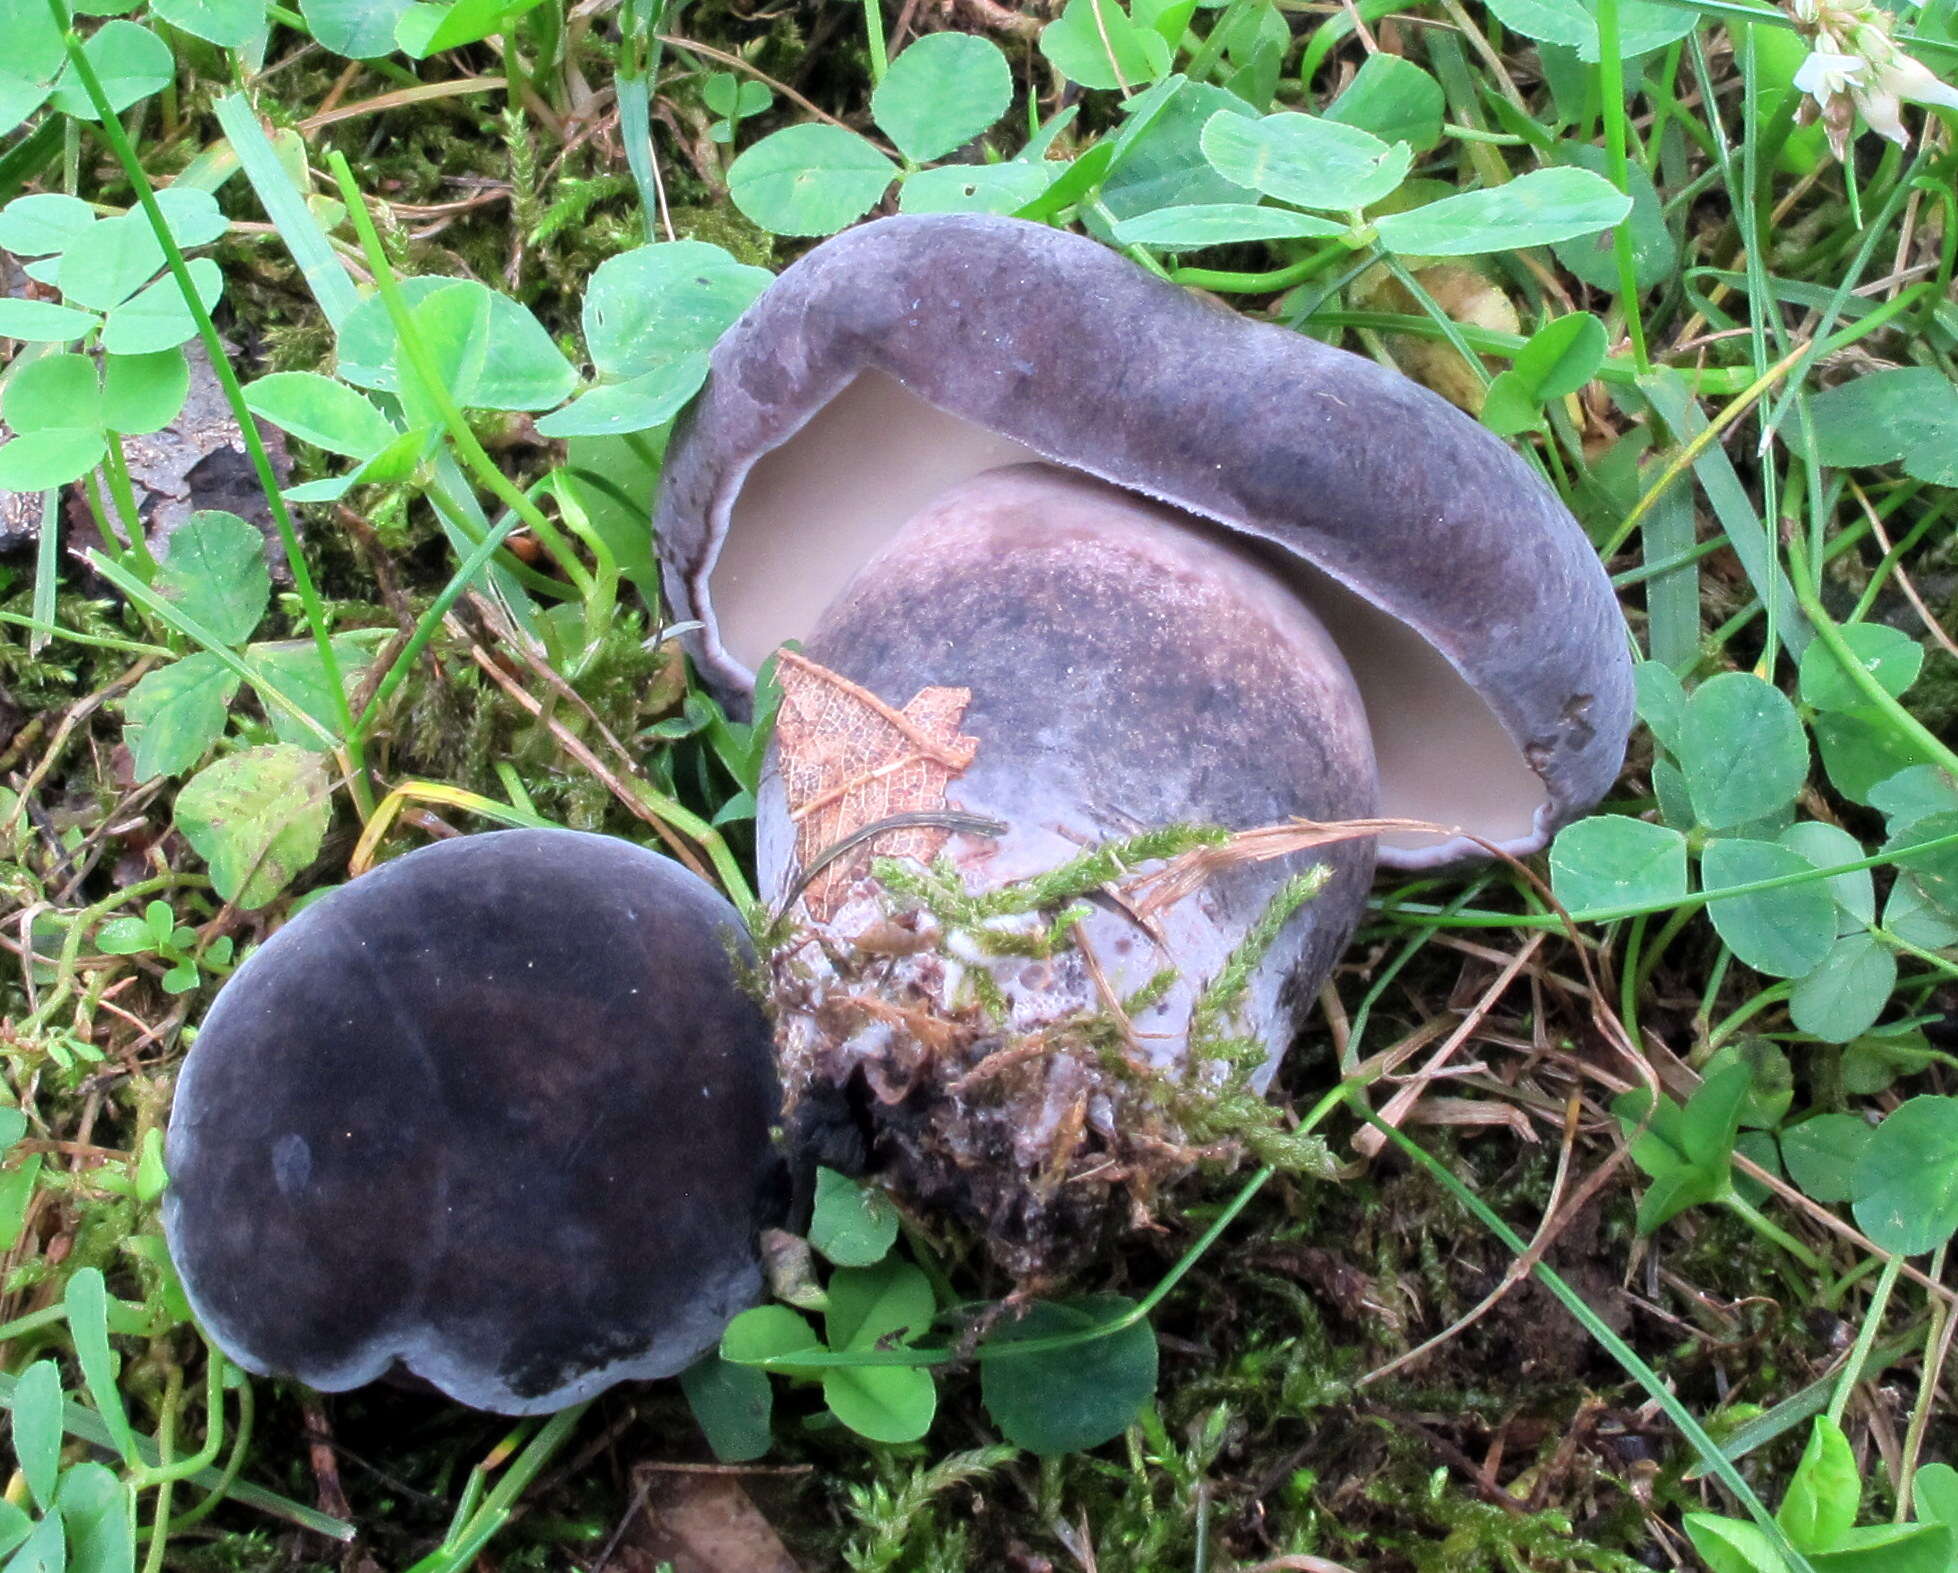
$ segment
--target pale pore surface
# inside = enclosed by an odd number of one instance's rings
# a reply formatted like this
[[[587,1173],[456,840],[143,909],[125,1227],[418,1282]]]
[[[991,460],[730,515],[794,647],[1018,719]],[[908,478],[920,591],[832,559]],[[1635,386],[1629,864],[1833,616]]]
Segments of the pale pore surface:
[[[987,469],[1045,458],[1024,445],[932,407],[880,373],[862,373],[791,438],[753,464],[730,511],[729,526],[710,577],[721,646],[751,671],[785,640],[804,637],[857,571],[940,492]],[[1271,565],[1294,583],[1332,633],[1353,671],[1368,713],[1381,778],[1380,814],[1457,826],[1499,844],[1527,838],[1548,794],[1492,711],[1440,652],[1408,626],[1289,552],[1272,552]],[[1417,848],[1435,837],[1382,836],[1382,848]],[[1190,515],[1194,528],[1217,528]]]

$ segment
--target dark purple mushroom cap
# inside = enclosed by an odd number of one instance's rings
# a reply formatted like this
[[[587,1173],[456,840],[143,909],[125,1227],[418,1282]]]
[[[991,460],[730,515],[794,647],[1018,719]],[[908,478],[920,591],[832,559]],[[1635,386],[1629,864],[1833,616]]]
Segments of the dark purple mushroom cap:
[[[825,242],[784,272],[717,345],[710,381],[669,447],[656,527],[676,615],[701,620],[694,651],[704,676],[731,704],[743,703],[756,664],[785,639],[804,636],[859,567],[935,494],[983,470],[1036,457],[1067,465],[1268,544],[1342,645],[1368,707],[1385,813],[1459,826],[1520,854],[1534,850],[1606,792],[1619,770],[1633,709],[1629,649],[1611,586],[1585,534],[1544,484],[1501,441],[1440,398],[1388,369],[1289,331],[1218,310],[1088,239],[1034,224],[978,214],[885,218]],[[1388,838],[1381,859],[1405,867],[1446,862],[1477,849],[1459,838]]]
[[[538,1414],[579,1401],[618,1381],[672,1375],[714,1344],[729,1319],[760,1296],[755,1234],[778,1175],[769,1132],[778,1101],[765,1019],[735,976],[749,944],[733,907],[673,861],[624,841],[568,831],[516,830],[461,838],[411,852],[307,907],[238,970],[212,1007],[179,1079],[167,1145],[166,1238],[194,1310],[224,1352],[245,1368],[339,1391],[402,1370],[479,1409]]]

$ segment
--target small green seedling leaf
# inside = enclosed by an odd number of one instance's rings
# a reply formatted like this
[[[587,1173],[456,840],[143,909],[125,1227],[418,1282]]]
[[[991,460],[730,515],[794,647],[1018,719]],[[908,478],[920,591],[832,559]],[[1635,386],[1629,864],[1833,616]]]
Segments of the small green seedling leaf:
[[[786,1306],[770,1304],[755,1307],[734,1317],[723,1335],[719,1351],[723,1360],[739,1365],[761,1365],[794,1376],[815,1376],[815,1370],[793,1365],[793,1356],[821,1351],[823,1346],[812,1326],[804,1316]]]
[[[131,691],[124,706],[128,724],[124,739],[132,751],[132,771],[138,782],[191,770],[223,735],[229,706],[239,684],[234,671],[212,654],[201,651],[146,674]]]
[[[732,1363],[711,1352],[680,1374],[680,1383],[692,1411],[718,1461],[731,1464],[750,1461],[766,1454],[771,1446],[772,1384],[764,1370]]]
[[[1787,1566],[1773,1540],[1754,1524],[1705,1513],[1690,1513],[1685,1516],[1684,1523],[1689,1539],[1712,1573],[1787,1573]]]
[[[1878,783],[1867,801],[1886,815],[1893,833],[1940,812],[1958,811],[1958,782],[1937,767],[1922,764],[1909,767]]]
[[[1304,208],[1354,211],[1384,198],[1401,184],[1411,166],[1412,152],[1406,143],[1389,144],[1359,128],[1297,112],[1284,112],[1253,120],[1223,111],[1208,119],[1199,137],[1202,152],[1219,174],[1237,184]]]
[[[882,1189],[850,1178],[828,1168],[819,1168],[808,1238],[811,1246],[838,1267],[866,1267],[883,1260],[896,1240],[900,1221],[896,1209]]]
[[[1884,908],[1884,925],[1893,937],[1928,950],[1936,950],[1958,945],[1958,914],[1946,913],[1933,903],[1908,874],[1896,878]]]
[[[1679,751],[1688,696],[1677,674],[1663,662],[1646,660],[1638,663],[1634,672],[1638,714],[1664,749],[1676,755]]]
[[[928,1278],[912,1263],[888,1259],[871,1268],[839,1268],[830,1281],[826,1326],[832,1350],[862,1352],[895,1348],[912,1341],[927,1329],[937,1309]],[[825,1400],[839,1421],[872,1440],[894,1443],[916,1440],[928,1431],[936,1409],[936,1387],[929,1370],[921,1367],[869,1366],[827,1368],[822,1375]]]
[[[1631,201],[1603,177],[1582,169],[1556,168],[1531,171],[1495,188],[1462,193],[1400,213],[1383,215],[1375,223],[1383,246],[1398,253],[1425,256],[1459,256],[1545,245],[1608,229],[1623,220]]]
[[[1715,928],[1738,959],[1758,971],[1776,977],[1798,978],[1821,966],[1835,942],[1838,926],[1836,905],[1827,884],[1820,879],[1757,892],[1709,899],[1706,911]],[[1795,851],[1775,843],[1741,838],[1724,838],[1708,843],[1702,854],[1702,878],[1707,892],[1812,872],[1814,865]]]
[[[93,208],[80,198],[60,193],[36,193],[16,198],[0,210],[0,248],[25,258],[57,255],[97,221]]]
[[[1828,1205],[1851,1200],[1853,1170],[1866,1148],[1875,1127],[1856,1114],[1828,1113],[1815,1116],[1781,1134],[1780,1145],[1784,1164],[1790,1177],[1808,1198]]]
[[[25,1225],[26,1216],[33,1199],[44,1161],[42,1153],[31,1153],[24,1155],[14,1155],[5,1168],[0,1168],[0,1251],[11,1250],[18,1242]],[[24,1135],[25,1123],[18,1110],[0,1110],[0,1114],[15,1116]]]
[[[457,0],[452,4],[431,7],[436,13],[432,26],[418,42],[418,48],[407,51],[419,58],[442,51],[465,46],[510,29],[515,20],[536,7],[543,0]],[[401,38],[403,23],[397,22],[397,38]]]
[[[317,854],[330,818],[329,785],[320,755],[304,748],[280,744],[249,749],[214,762],[182,787],[175,806],[175,823],[209,867],[213,885],[223,899],[252,910],[272,900]]]
[[[1282,239],[1329,238],[1344,233],[1346,227],[1338,222],[1287,209],[1244,203],[1218,203],[1165,208],[1126,219],[1114,227],[1114,238],[1123,245],[1142,244],[1172,250],[1195,249],[1207,246]]]
[[[1680,831],[1619,815],[1596,815],[1565,827],[1556,838],[1549,857],[1555,898],[1576,916],[1631,905],[1682,900],[1687,894],[1687,841]]]
[[[1655,185],[1640,161],[1632,160],[1626,167],[1623,184],[1632,204],[1628,215],[1617,228],[1629,235],[1635,287],[1642,292],[1657,288],[1677,275],[1679,251]],[[1614,234],[1601,232],[1556,243],[1552,252],[1562,266],[1596,290],[1615,293],[1621,286]],[[1565,140],[1554,149],[1557,164],[1585,169],[1603,178],[1611,178],[1609,157],[1604,147]]]
[[[34,1500],[45,1509],[54,1502],[63,1437],[62,1392],[59,1370],[52,1360],[40,1360],[31,1365],[16,1384],[11,1407],[14,1451]]]
[[[169,553],[154,582],[158,593],[216,636],[231,644],[243,643],[263,618],[270,593],[270,579],[264,556],[264,541],[257,530],[237,515],[217,510],[195,512],[171,537]]]
[[[78,339],[95,328],[98,320],[93,314],[41,300],[6,298],[0,300],[0,335],[32,343],[65,343]]]
[[[763,228],[778,235],[815,236],[832,234],[863,216],[879,200],[897,172],[892,162],[866,139],[840,126],[814,123],[790,127],[767,136],[738,156],[728,170],[729,195],[744,215]]]
[[[1169,73],[1173,57],[1171,46],[1157,30],[1132,18],[1117,0],[1069,0],[1059,18],[1044,27],[1038,45],[1041,54],[1069,80],[1089,89],[1110,90],[1152,83]]]
[[[425,343],[456,401],[465,409],[544,410],[561,403],[577,385],[577,374],[532,312],[521,303],[474,280],[420,277],[400,280],[401,292]],[[345,382],[373,391],[404,392],[393,324],[380,297],[371,297],[350,311],[340,324],[336,371]],[[413,420],[411,425],[440,424],[432,417]]]
[[[349,385],[318,374],[297,371],[272,373],[245,388],[246,405],[256,414],[294,437],[336,454],[364,460],[372,457],[396,439],[398,432],[371,400]]]
[[[29,434],[51,430],[78,429],[93,432],[101,428],[100,391],[95,363],[88,357],[77,353],[58,353],[43,356],[17,369],[0,394],[0,413],[17,434]]]
[[[159,431],[173,421],[183,408],[189,389],[189,367],[181,349],[170,348],[148,355],[107,355],[104,363],[100,411],[102,422],[109,430],[125,435],[141,435]]]
[[[1860,711],[1820,711],[1814,716],[1812,725],[1821,759],[1833,787],[1851,801],[1866,803],[1881,784],[1916,763],[1920,757],[1914,742],[1868,710]]]
[[[1918,1026],[1909,1020],[1873,1028],[1846,1047],[1842,1057],[1841,1071],[1843,1090],[1855,1096],[1874,1097],[1890,1089],[1898,1080],[1925,1070],[1939,1058]]]
[[[1813,1420],[1810,1439],[1776,1517],[1778,1524],[1796,1548],[1804,1553],[1831,1550],[1854,1526],[1863,1491],[1850,1444],[1837,1423],[1824,1414]]]
[[[266,27],[265,0],[153,0],[154,13],[172,25],[224,48],[241,49],[252,43]]]
[[[127,300],[162,271],[165,255],[146,216],[138,210],[105,219],[97,223],[62,255],[57,279],[65,299],[71,304],[106,312]]]
[[[1594,66],[1600,62],[1600,39],[1593,9],[1579,0],[1492,0],[1489,9],[1505,27],[1534,39],[1575,49],[1583,63]],[[1622,0],[1619,15],[1619,49],[1621,58],[1627,61],[1681,39],[1695,27],[1695,15],[1652,0]]]
[[[838,1350],[891,1347],[912,1341],[928,1329],[937,1308],[928,1278],[914,1264],[888,1258],[874,1266],[841,1268],[830,1278],[826,1324],[829,1346]]]
[[[1797,1028],[1826,1042],[1848,1043],[1869,1030],[1880,1017],[1897,985],[1898,967],[1894,954],[1870,932],[1844,935],[1835,942],[1821,964],[1797,981],[1789,1000],[1790,1016]]]
[[[1649,1234],[1689,1207],[1720,1199],[1730,1190],[1732,1154],[1744,1108],[1753,1087],[1753,1072],[1746,1063],[1736,1062],[1711,1071],[1684,1108],[1661,1096],[1655,1105],[1650,1089],[1636,1088],[1616,1098],[1611,1106],[1629,1142],[1633,1160],[1652,1182],[1638,1210],[1638,1231]]]
[[[254,643],[244,654],[278,741],[317,750],[320,746],[319,734],[264,694],[269,686],[329,733],[339,724],[340,711],[333,692],[333,686],[317,644],[311,639]],[[383,631],[365,630],[333,637],[331,644],[347,696],[357,690]]]
[[[622,382],[597,387],[536,422],[540,434],[555,438],[620,436],[653,430],[671,420],[706,380],[708,356],[703,350]]]
[[[176,65],[169,46],[145,27],[126,20],[113,20],[102,25],[83,43],[83,53],[94,70],[112,112],[118,113],[171,83]],[[92,98],[70,68],[57,83],[50,102],[62,112],[93,123],[98,118]]]
[[[162,907],[161,939],[166,942],[174,931],[174,921],[168,904],[160,901],[149,902],[142,917],[126,916],[108,921],[96,932],[96,948],[100,953],[115,955],[139,954],[155,950],[159,943],[159,924],[155,909]]]
[[[1689,696],[1681,728],[1679,758],[1700,823],[1716,830],[1742,825],[1779,812],[1794,800],[1808,774],[1808,747],[1801,723],[1789,701],[1776,687],[1749,673],[1727,671],[1705,681]]]
[[[1923,645],[1900,631],[1882,624],[1856,623],[1843,626],[1839,631],[1860,666],[1893,698],[1902,695],[1916,679],[1924,663]],[[1853,712],[1873,709],[1873,700],[1844,670],[1836,653],[1819,638],[1803,652],[1799,672],[1799,690],[1802,700],[1820,710]]]
[[[905,213],[977,212],[1013,215],[1041,197],[1065,166],[1057,162],[1028,162],[1016,161],[994,164],[952,164],[916,171],[905,176],[899,194],[899,210]]]
[[[733,72],[715,72],[707,76],[702,86],[702,102],[714,114],[730,122],[764,113],[773,104],[773,95],[767,87],[759,82],[738,77]]]
[[[766,269],[740,263],[720,247],[697,241],[685,240],[645,245],[606,259],[589,279],[582,310],[582,328],[593,365],[606,377],[621,380],[641,376],[706,352],[773,279]]]
[[[937,1391],[931,1373],[924,1368],[896,1366],[831,1367],[823,1373],[824,1399],[833,1415],[847,1427],[870,1440],[893,1444],[914,1441],[926,1434],[935,1416]]]
[[[1958,1531],[1958,1469],[1941,1461],[1924,1465],[1915,1476],[1913,1491],[1916,1514],[1920,1520],[1940,1523]]]
[[[1706,1063],[1705,1074],[1709,1076],[1731,1064],[1743,1064],[1749,1071],[1750,1083],[1742,1103],[1740,1125],[1769,1131],[1779,1126],[1792,1104],[1794,1088],[1793,1070],[1785,1052],[1773,1040],[1757,1037],[1744,1037],[1721,1047]]]
[[[1925,897],[1945,914],[1958,917],[1958,844],[1938,846],[1934,843],[1958,837],[1958,810],[1949,810],[1916,820],[1891,834],[1883,850],[1894,855],[1898,867],[1908,874]]]
[[[1909,367],[1872,372],[1812,396],[1810,404],[1820,462],[1831,466],[1858,467],[1901,461],[1907,474],[1935,485],[1958,485],[1958,387],[1940,372],[1929,368]]]
[[[128,1573],[135,1565],[133,1527],[136,1517],[133,1490],[104,1465],[86,1459],[64,1470],[55,1500],[66,1536],[69,1573]]]
[[[91,471],[102,459],[107,449],[100,432],[62,428],[26,434],[0,446],[0,491],[38,492],[68,484]]]
[[[1796,851],[1815,867],[1824,868],[1860,861],[1867,855],[1863,844],[1843,829],[1823,821],[1804,820],[1790,826],[1778,839],[1781,844]],[[1868,868],[1832,876],[1825,882],[1840,911],[1840,929],[1845,933],[1857,931],[1875,920],[1874,882]]]
[[[1952,1530],[1941,1523],[1928,1525],[1894,1524],[1872,1525],[1851,1529],[1829,1550],[1809,1554],[1817,1573],[1950,1573],[1954,1551]]]
[[[1124,122],[1110,145],[1112,152],[1097,198],[1111,221],[1117,222],[1176,207],[1256,202],[1258,193],[1221,175],[1204,153],[1201,138],[1206,123],[1221,112],[1254,125],[1257,113],[1239,97],[1216,86],[1171,75],[1123,106]]]
[[[103,327],[101,345],[111,355],[145,355],[179,347],[198,333],[197,323],[173,276],[164,276],[109,313]],[[202,256],[188,261],[187,271],[203,310],[208,314],[222,295],[223,279],[217,262]]]
[[[891,61],[884,77],[871,94],[872,117],[905,158],[919,165],[945,156],[988,130],[1010,107],[1013,87],[1010,65],[998,47],[985,38],[954,32],[939,32],[918,39]]]
[[[0,1556],[6,1556],[24,1543],[35,1530],[35,1521],[20,1507],[10,1500],[0,1497]],[[10,1573],[13,1566],[11,1562],[7,1564]]]
[[[160,1198],[168,1185],[168,1176],[165,1164],[162,1131],[153,1126],[144,1136],[136,1166],[135,1193],[139,1201],[150,1203]]]
[[[366,60],[390,54],[396,49],[395,29],[398,20],[412,0],[301,0],[300,11],[315,39],[326,50],[351,59]]]
[[[1607,347],[1603,323],[1589,313],[1577,312],[1556,318],[1537,331],[1518,352],[1510,369],[1499,375],[1486,394],[1482,417],[1484,424],[1506,435],[1542,427],[1541,405],[1577,392],[1590,381],[1604,361]]]
[[[0,450],[0,490],[35,491],[66,484],[85,474],[103,459],[107,447],[101,429],[101,397],[94,363],[87,356],[71,353],[48,354],[20,368],[9,380],[0,399],[0,414],[18,435]]]
[[[1063,1303],[1035,1301],[1022,1318],[994,1332],[981,1347],[982,1399],[1005,1439],[1044,1457],[1091,1448],[1121,1434],[1156,1393],[1159,1349],[1153,1329],[1145,1318],[1119,1331],[1053,1350],[1015,1355],[1012,1345],[1105,1327],[1128,1316],[1136,1307],[1127,1297],[1105,1294]]]
[[[64,1299],[70,1334],[88,1391],[109,1434],[111,1444],[124,1460],[134,1463],[138,1456],[117,1383],[117,1364],[109,1343],[109,1301],[101,1271],[90,1266],[74,1273],[67,1284]]]
[[[1429,151],[1441,142],[1446,100],[1442,87],[1426,70],[1399,56],[1384,51],[1368,55],[1350,85],[1326,108],[1325,118],[1362,129],[1388,143],[1405,142],[1417,152]]]
[[[1912,1255],[1934,1250],[1958,1230],[1958,1098],[1924,1094],[1902,1103],[1874,1130],[1852,1175],[1853,1210],[1859,1226],[1881,1250]]]

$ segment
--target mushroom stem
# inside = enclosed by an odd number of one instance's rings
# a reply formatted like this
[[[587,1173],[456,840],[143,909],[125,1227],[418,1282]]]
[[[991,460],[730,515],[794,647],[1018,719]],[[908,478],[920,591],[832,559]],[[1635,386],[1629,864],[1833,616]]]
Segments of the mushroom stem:
[[[1120,859],[1083,857],[1113,843],[1157,859],[1201,838],[1193,825],[1239,829],[1299,816],[1326,821],[1372,814],[1378,789],[1364,707],[1339,649],[1283,580],[1243,548],[1190,528],[1179,514],[1072,471],[1028,463],[988,471],[943,493],[904,526],[827,610],[802,654],[784,656],[784,700],[760,800],[759,847],[764,894],[795,901],[788,936],[773,957],[780,1066],[791,1111],[806,1122],[856,1088],[874,1152],[913,1197],[979,1217],[996,1256],[1024,1282],[1055,1278],[1190,1162],[1207,1134],[1191,1097],[1262,1091],[1359,916],[1375,854],[1369,842],[1233,870],[1147,919],[1122,900]],[[831,847],[894,815],[903,824],[830,857]],[[999,824],[996,835],[971,830],[972,815]]]

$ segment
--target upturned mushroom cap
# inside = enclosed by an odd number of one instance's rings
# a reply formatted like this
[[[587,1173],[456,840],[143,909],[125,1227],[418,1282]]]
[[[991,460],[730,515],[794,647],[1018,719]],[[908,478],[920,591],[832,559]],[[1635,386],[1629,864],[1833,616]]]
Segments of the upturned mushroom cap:
[[[167,1145],[166,1236],[193,1308],[222,1349],[245,1368],[339,1391],[401,1369],[476,1408],[521,1415],[562,1408],[621,1380],[667,1376],[690,1364],[761,1291],[754,1239],[778,1172],[768,1133],[778,1102],[765,1021],[734,975],[748,942],[732,907],[672,861],[624,841],[567,831],[519,830],[472,836],[416,850],[333,893],[291,920],[226,983],[190,1053],[177,1088]]]
[[[711,379],[669,448],[656,526],[675,612],[705,625],[692,639],[702,673],[730,703],[742,704],[756,665],[785,639],[803,637],[858,568],[933,495],[983,470],[1036,457],[1066,465],[1270,545],[1343,646],[1365,699],[1381,772],[1381,813],[1460,826],[1517,853],[1531,852],[1600,797],[1617,775],[1633,709],[1629,652],[1610,583],[1581,529],[1548,489],[1502,442],[1445,401],[1387,369],[1292,332],[1217,310],[1088,239],[1021,221],[973,214],[881,219],[823,243],[783,273],[715,348]],[[1426,867],[1478,850],[1461,838],[1385,838],[1383,862]]]

